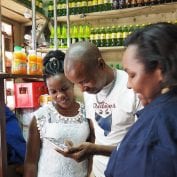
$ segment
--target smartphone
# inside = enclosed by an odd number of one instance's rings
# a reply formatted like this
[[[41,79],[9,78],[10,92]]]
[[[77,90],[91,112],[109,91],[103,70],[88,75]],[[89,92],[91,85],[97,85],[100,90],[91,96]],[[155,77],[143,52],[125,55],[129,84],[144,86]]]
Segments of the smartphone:
[[[67,148],[68,147],[64,144],[60,144],[57,142],[53,142],[49,140],[46,139],[49,144],[54,148],[56,148],[62,151],[66,150]]]

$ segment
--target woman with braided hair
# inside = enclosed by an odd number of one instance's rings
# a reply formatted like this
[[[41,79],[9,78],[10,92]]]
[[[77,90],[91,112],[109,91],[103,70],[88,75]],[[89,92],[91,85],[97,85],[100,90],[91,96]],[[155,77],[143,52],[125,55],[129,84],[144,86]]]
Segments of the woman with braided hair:
[[[50,51],[44,58],[43,64],[44,68],[43,73],[44,77],[48,90],[49,94],[52,98],[52,102],[39,108],[38,110],[34,112],[34,116],[30,125],[29,132],[29,136],[27,146],[27,151],[26,155],[24,177],[86,177],[89,175],[88,160],[79,163],[70,158],[65,157],[56,151],[52,143],[59,145],[64,144],[66,140],[71,140],[75,146],[76,145],[90,140],[90,128],[89,123],[85,116],[85,112],[84,105],[76,101],[74,95],[74,85],[65,77],[64,72],[63,65],[65,54],[58,50],[54,51]]]

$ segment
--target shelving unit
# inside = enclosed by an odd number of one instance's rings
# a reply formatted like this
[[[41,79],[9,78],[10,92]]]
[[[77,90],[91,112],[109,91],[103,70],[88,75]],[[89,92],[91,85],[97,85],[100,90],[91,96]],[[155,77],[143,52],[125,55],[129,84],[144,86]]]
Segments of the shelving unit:
[[[4,104],[5,106],[4,99],[4,79],[8,79],[9,78],[14,79],[25,78],[29,79],[34,78],[42,78],[42,76],[34,75],[35,76],[27,75],[17,75],[2,73],[0,73],[0,105],[0,176],[3,177],[7,177],[7,156],[6,143],[5,126],[6,128],[5,115]]]
[[[26,9],[28,8],[23,5],[25,4],[20,4],[16,1],[12,0],[1,0],[2,16],[3,16],[10,19],[18,22],[24,25],[24,26],[28,26],[31,25],[31,19],[28,19],[24,17],[25,8]],[[39,21],[43,21],[43,23],[46,19],[47,18],[43,15],[39,13],[37,13],[36,16],[36,20]],[[28,9],[30,13],[32,12],[30,11],[32,10]]]
[[[108,11],[98,12],[89,13],[76,15],[70,15],[70,21],[72,22],[76,22],[82,20],[88,21],[93,20],[104,19],[111,19],[115,18],[119,19],[122,18],[139,16],[144,15],[158,14],[167,13],[173,13],[177,11],[177,3],[175,2],[173,3],[169,3],[158,5],[150,6],[146,6],[130,8],[120,9]],[[58,22],[66,22],[66,16],[62,16],[57,18]]]
[[[36,75],[30,76],[32,75],[17,75],[2,73],[0,73],[0,177],[8,177],[7,168],[7,156],[6,137],[6,130],[5,132],[6,127],[5,108],[5,104],[4,91],[5,89],[4,84],[4,80],[7,79],[23,79],[27,80],[36,79],[42,79],[42,76]],[[14,24],[12,23],[18,24],[18,27],[20,30],[26,26],[31,26],[32,24],[31,19],[28,19],[24,17],[24,13],[26,8],[23,4],[19,4],[17,1],[13,0],[0,0],[0,9],[1,7],[0,13],[0,17],[2,17],[2,20],[9,21],[7,22]],[[37,22],[45,24],[47,20],[47,18],[39,13],[37,13],[36,18]],[[2,63],[2,58],[0,58],[0,63]],[[15,35],[19,35],[17,34],[15,33]],[[31,11],[30,8],[29,11]]]
[[[140,24],[145,24],[154,23],[162,21],[166,21],[167,22],[171,21],[173,22],[177,20],[177,2],[170,2],[172,3],[168,3],[150,6],[145,6],[130,8],[120,9],[108,11],[97,12],[74,15],[69,16],[71,25],[72,24],[77,24],[77,25],[89,23],[92,27],[108,26],[112,26],[112,24],[117,25],[126,25],[133,24],[131,25]],[[100,47],[100,52],[101,50],[102,55],[106,62],[110,62],[110,58],[113,62],[117,62],[121,63],[122,56],[124,49],[124,47]],[[68,17],[66,16],[61,16],[57,18],[58,23],[66,23]],[[65,51],[67,50],[65,49],[60,49]]]

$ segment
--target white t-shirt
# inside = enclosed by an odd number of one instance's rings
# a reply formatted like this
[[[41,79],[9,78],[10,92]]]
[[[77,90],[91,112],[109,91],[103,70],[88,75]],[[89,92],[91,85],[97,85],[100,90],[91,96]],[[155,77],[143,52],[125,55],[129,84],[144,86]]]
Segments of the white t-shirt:
[[[134,113],[135,113],[139,104],[139,101],[136,96],[132,89],[127,89],[127,81],[128,77],[126,73],[120,70],[116,70],[116,80],[111,83],[102,89],[97,95],[97,100],[96,98],[96,94],[92,94],[84,93],[84,98],[86,110],[86,117],[92,120],[94,125],[95,133],[96,138],[95,143],[101,145],[112,145],[117,146],[121,141],[124,136],[128,130],[135,121]],[[108,163],[109,157],[105,156],[95,155],[93,161],[93,172],[96,177],[105,177],[104,172]],[[98,101],[104,101],[103,103],[99,104]]]

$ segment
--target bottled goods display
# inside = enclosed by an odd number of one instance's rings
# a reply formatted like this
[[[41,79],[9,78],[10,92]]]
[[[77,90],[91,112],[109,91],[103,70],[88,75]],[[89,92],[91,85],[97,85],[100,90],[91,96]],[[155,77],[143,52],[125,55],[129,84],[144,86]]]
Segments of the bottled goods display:
[[[124,41],[127,36],[132,32],[137,29],[142,27],[146,25],[144,24],[130,25],[114,26],[116,25],[110,26],[92,27],[88,24],[82,25],[78,25],[72,24],[70,28],[70,39],[71,44],[72,44],[79,41],[89,41],[93,43],[98,47],[104,47],[123,46]],[[57,28],[58,48],[66,48],[67,46],[67,27],[65,24],[60,27],[59,25]],[[53,48],[54,44],[54,30],[52,26],[50,37],[50,48]]]
[[[35,3],[36,7],[36,11],[42,14],[45,14],[44,8],[44,4],[43,0],[36,0]],[[32,1],[30,0],[18,0],[16,1],[26,5],[27,7],[31,9],[31,5]]]
[[[77,25],[73,24],[72,26],[71,24],[70,31],[70,39],[71,44],[72,44],[79,41],[84,41],[88,40],[89,42],[90,38],[90,26],[89,24],[81,25]],[[67,46],[67,25],[65,24],[61,25],[63,26],[59,26],[57,27],[57,31],[58,47],[61,48],[66,48]],[[54,30],[53,26],[50,30],[50,48],[53,48],[54,46]]]
[[[36,53],[34,50],[30,50],[28,54],[28,57],[27,55],[21,47],[17,46],[14,49],[12,61],[12,66],[11,73],[14,74],[19,74],[38,75],[42,75],[43,65],[43,63],[41,53],[37,53],[37,56]]]
[[[150,6],[158,4],[168,3],[176,1],[176,0],[134,0],[70,0],[69,3],[69,14],[72,15],[88,13],[104,11],[127,8],[145,6]],[[66,1],[64,0],[58,0],[57,3],[57,16],[66,16]],[[53,5],[53,1],[51,0],[48,4],[48,17],[53,17],[53,11],[54,7]]]

